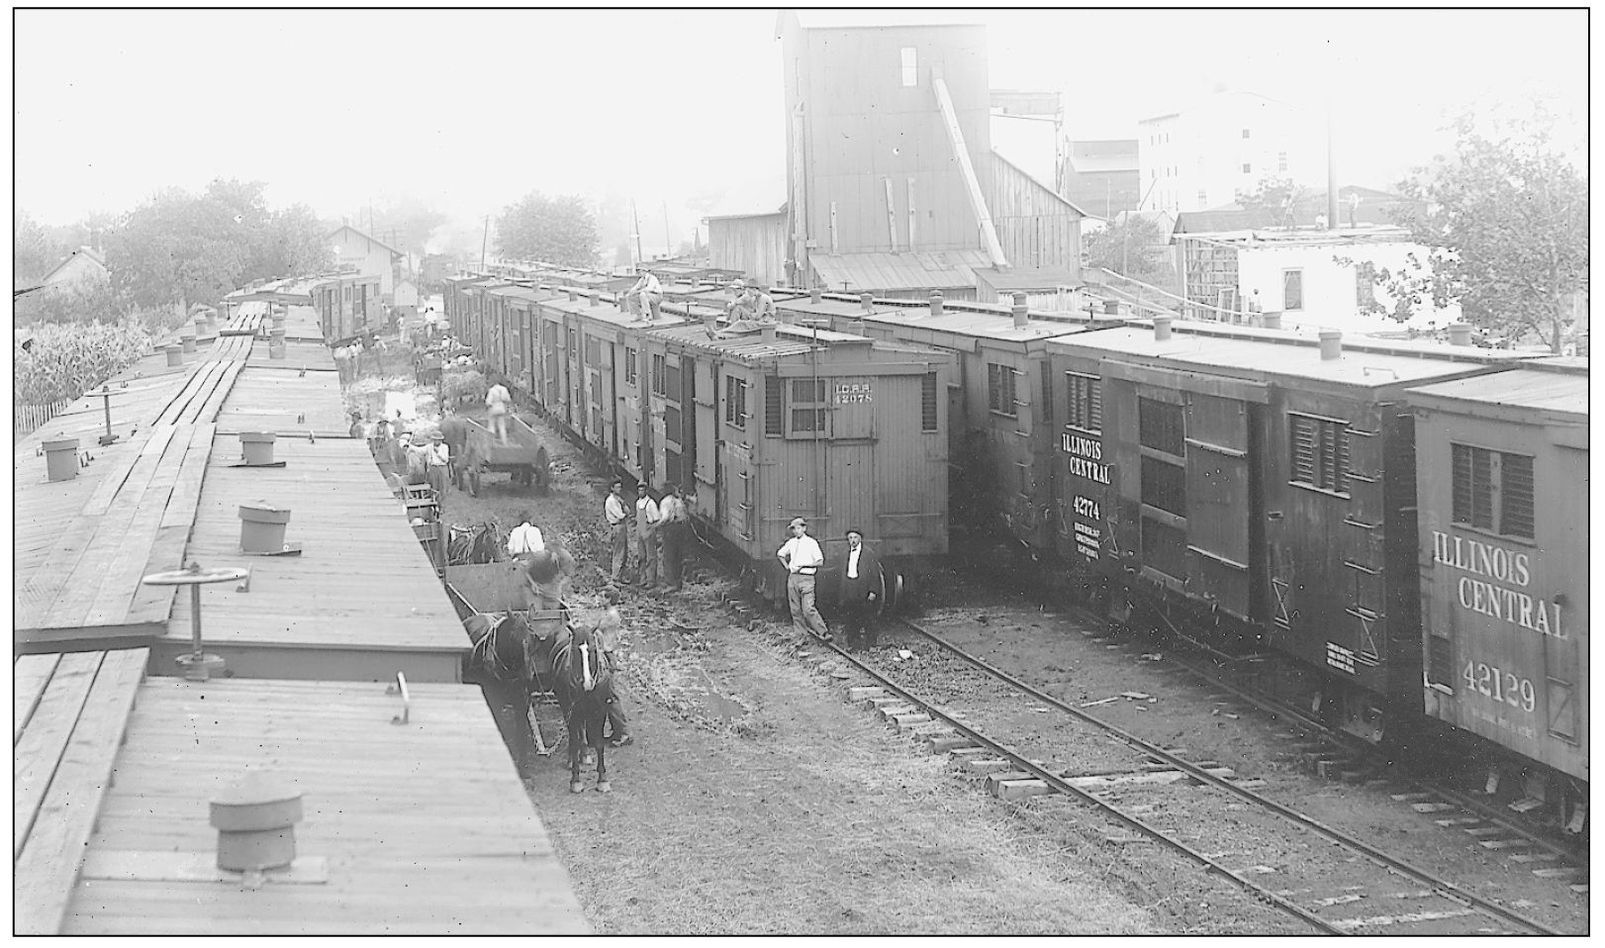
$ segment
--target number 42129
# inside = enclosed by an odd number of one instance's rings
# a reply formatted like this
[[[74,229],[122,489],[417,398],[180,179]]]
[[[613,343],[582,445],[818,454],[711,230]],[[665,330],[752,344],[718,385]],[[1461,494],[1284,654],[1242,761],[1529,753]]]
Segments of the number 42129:
[[[1469,689],[1530,712],[1535,709],[1535,690],[1532,681],[1504,671],[1499,668],[1469,661],[1461,674]]]

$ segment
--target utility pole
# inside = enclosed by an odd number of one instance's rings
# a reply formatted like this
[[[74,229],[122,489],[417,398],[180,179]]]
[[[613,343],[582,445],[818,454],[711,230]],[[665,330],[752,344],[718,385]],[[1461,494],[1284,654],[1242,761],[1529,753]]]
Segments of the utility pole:
[[[644,256],[641,247],[641,237],[638,213],[635,199],[632,198],[632,219],[635,239],[636,241],[636,259],[638,264],[644,263]]]
[[[490,216],[487,214],[484,227],[484,233],[482,240],[481,273],[484,272],[486,264],[486,252],[488,244],[488,229],[490,220]]]
[[[662,202],[664,218],[666,246],[666,256],[673,257],[674,251],[669,224],[669,218],[667,212],[666,200]]]

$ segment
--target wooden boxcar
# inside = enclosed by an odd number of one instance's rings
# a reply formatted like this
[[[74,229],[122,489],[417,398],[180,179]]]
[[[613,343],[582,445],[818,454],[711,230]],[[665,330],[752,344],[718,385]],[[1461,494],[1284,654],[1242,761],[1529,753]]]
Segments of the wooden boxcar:
[[[1288,685],[1299,695],[1317,692],[1332,722],[1371,740],[1381,739],[1388,707],[1419,715],[1420,660],[1412,423],[1402,395],[1406,386],[1482,375],[1509,359],[1468,348],[1366,343],[1347,345],[1333,332],[1318,341],[1283,332],[1201,324],[1171,325],[1161,318],[1154,327],[1124,327],[1063,337],[1047,344],[1067,395],[1057,446],[1067,477],[1059,514],[1070,518],[1067,555],[1084,563],[1111,587],[1116,617],[1137,604],[1140,621],[1204,634],[1237,651],[1265,648],[1293,660]]]
[[[758,590],[769,596],[784,596],[784,572],[775,557],[793,517],[804,516],[826,553],[827,568],[843,561],[846,529],[857,527],[884,557],[892,560],[944,555],[947,550],[947,405],[937,396],[954,365],[951,354],[833,331],[784,325],[711,340],[702,324],[691,324],[644,333],[648,355],[664,357],[664,386],[650,395],[654,413],[662,405],[665,421],[660,457],[665,471],[677,466],[687,486],[694,486],[695,511],[752,565]],[[670,366],[678,368],[679,404],[669,401]],[[668,410],[678,407],[678,429]]]
[[[538,303],[556,296],[556,291],[519,283],[505,286],[488,286],[482,291],[487,318],[486,333],[491,342],[482,354],[493,372],[505,377],[515,396],[531,397],[536,389],[536,364],[540,353],[538,334],[539,330]]]
[[[1012,568],[1049,555],[1054,549],[1052,505],[1056,472],[1053,462],[1058,435],[1051,418],[1053,380],[1047,366],[1046,340],[1089,329],[1088,322],[1050,321],[1031,317],[1022,302],[1010,308],[982,305],[859,299],[856,305],[841,296],[816,294],[820,299],[805,297],[777,302],[779,312],[804,321],[827,316],[838,329],[860,331],[869,336],[936,348],[955,354],[956,366],[946,391],[950,418],[950,456],[953,467],[952,513],[959,552],[979,561],[1008,562]],[[993,541],[996,536],[1008,538],[1011,555],[1000,561]]]
[[[319,278],[309,287],[313,305],[325,340],[335,345],[380,328],[379,303],[380,278],[376,275],[351,273]]]
[[[1531,362],[1496,376],[1418,386],[1405,393],[1414,414],[1416,454],[1426,713],[1586,783],[1588,776],[1588,379],[1586,358],[1557,358]]]

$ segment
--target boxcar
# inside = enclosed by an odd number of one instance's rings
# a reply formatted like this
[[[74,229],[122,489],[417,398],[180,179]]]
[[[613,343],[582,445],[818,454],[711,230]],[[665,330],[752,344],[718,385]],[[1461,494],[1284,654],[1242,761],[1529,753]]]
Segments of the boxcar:
[[[380,278],[376,275],[351,273],[318,278],[309,288],[321,331],[327,342],[339,344],[380,328],[378,311]]]
[[[647,334],[648,353],[664,357],[663,387],[650,395],[654,414],[663,407],[662,452],[664,471],[677,469],[695,497],[694,510],[753,567],[749,575],[759,591],[771,597],[784,596],[784,574],[774,554],[787,538],[787,524],[802,515],[826,552],[827,568],[842,561],[847,528],[860,528],[885,559],[906,562],[947,553],[947,409],[938,394],[953,366],[950,354],[811,327],[778,326],[746,334],[710,339],[704,326],[694,323]],[[677,368],[679,400],[671,403],[671,367]]]
[[[1405,393],[1414,415],[1417,464],[1425,709],[1429,716],[1479,736],[1580,781],[1588,780],[1588,621],[1587,542],[1588,382],[1586,358],[1558,358],[1531,362],[1493,377],[1418,386]]]
[[[1282,686],[1302,698],[1313,694],[1332,723],[1372,740],[1381,740],[1389,708],[1419,717],[1420,656],[1412,425],[1402,397],[1406,386],[1486,374],[1508,359],[1476,349],[1364,343],[1345,346],[1338,333],[1323,333],[1320,342],[1284,332],[1156,321],[1152,328],[1134,326],[1064,337],[1049,342],[1068,397],[1059,446],[1068,477],[1059,512],[1071,520],[1066,552],[1109,586],[1117,619],[1139,605],[1144,622],[1211,637],[1218,646],[1242,654],[1265,649],[1292,660]]]
[[[949,447],[953,470],[952,515],[962,553],[977,561],[997,561],[992,539],[1000,530],[1017,556],[1007,560],[1012,568],[1048,556],[1054,548],[1051,498],[1054,493],[1054,450],[1058,435],[1051,421],[1052,377],[1047,368],[1046,339],[1089,329],[1087,322],[1049,321],[1031,317],[1022,300],[1011,308],[973,304],[953,305],[935,296],[927,303],[861,299],[856,307],[840,297],[817,297],[777,302],[780,313],[803,320],[828,317],[837,328],[954,353],[956,362],[946,393],[951,423]]]

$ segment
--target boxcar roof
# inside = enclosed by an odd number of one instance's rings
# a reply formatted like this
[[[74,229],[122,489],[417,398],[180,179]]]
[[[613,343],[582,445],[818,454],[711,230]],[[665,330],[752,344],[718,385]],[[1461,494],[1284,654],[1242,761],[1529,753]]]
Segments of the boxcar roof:
[[[684,322],[683,318],[671,312],[663,311],[658,319],[650,323],[644,322],[640,317],[621,308],[614,302],[600,297],[594,306],[588,297],[583,295],[572,301],[560,292],[541,300],[544,306],[567,314],[608,323],[617,326],[638,329],[673,326]]]
[[[1087,331],[1091,326],[1085,321],[1051,321],[1028,318],[1025,326],[1016,327],[1009,311],[987,312],[945,307],[941,315],[932,315],[928,306],[879,308],[874,314],[863,314],[862,319],[867,323],[900,326],[1008,342],[1027,342]]]
[[[1491,364],[1507,364],[1518,361],[1530,361],[1536,357],[1531,353],[1513,350],[1451,345],[1445,342],[1428,339],[1392,339],[1374,336],[1345,334],[1342,341],[1345,350],[1385,353]],[[1316,332],[1306,329],[1273,329],[1196,320],[1175,320],[1172,324],[1173,332],[1245,339],[1255,339],[1292,345],[1306,345],[1319,341]],[[1152,327],[1152,319],[1132,320],[1132,325]]]
[[[386,694],[386,683],[232,680],[195,683],[165,677],[142,682],[115,765],[116,780],[106,791],[62,925],[62,934],[350,934],[587,933],[588,924],[545,828],[527,798],[478,686],[409,683],[410,707],[406,724],[391,723],[402,711],[401,697]],[[253,767],[261,767],[300,791],[304,815],[294,830],[297,860],[285,879],[250,888],[214,868],[219,834],[209,823],[209,804]]]
[[[1536,361],[1502,372],[1477,377],[1419,386],[1411,389],[1412,400],[1431,401],[1439,404],[1460,402],[1462,410],[1475,413],[1481,406],[1505,406],[1587,417],[1589,386],[1587,359],[1563,357]]]
[[[515,284],[515,285],[502,286],[486,289],[489,295],[501,296],[530,301],[544,301],[554,296],[556,291],[543,287],[539,288]]]
[[[661,336],[692,349],[716,353],[750,362],[765,359],[787,359],[807,354],[815,349],[816,340],[821,350],[845,346],[872,346],[875,341],[859,335],[823,330],[781,324],[777,326],[774,341],[765,341],[761,331],[710,338],[702,325],[684,325],[664,330]]]
[[[1470,365],[1452,359],[1359,350],[1346,347],[1340,359],[1322,360],[1318,341],[1286,334],[1279,338],[1173,332],[1168,340],[1157,340],[1149,327],[1119,327],[1084,333],[1047,343],[1051,351],[1073,354],[1080,352],[1095,353],[1102,357],[1138,356],[1217,369],[1233,370],[1243,377],[1279,376],[1319,380],[1367,388],[1378,388],[1466,373]]]

